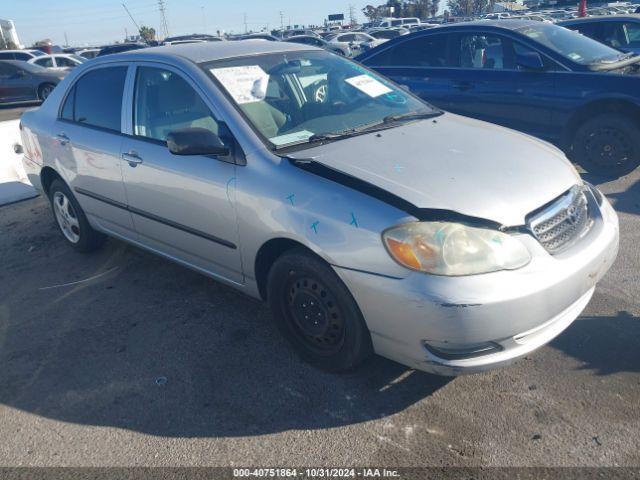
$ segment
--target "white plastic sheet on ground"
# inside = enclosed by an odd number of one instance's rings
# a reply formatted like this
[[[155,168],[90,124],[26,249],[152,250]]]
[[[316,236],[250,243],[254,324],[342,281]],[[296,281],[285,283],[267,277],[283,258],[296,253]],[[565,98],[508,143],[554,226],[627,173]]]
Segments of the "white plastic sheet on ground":
[[[19,120],[11,120],[13,121],[0,122],[0,205],[3,205],[34,197],[37,193],[28,180],[22,165],[22,154],[16,154],[14,150],[14,145],[21,143],[19,128]]]

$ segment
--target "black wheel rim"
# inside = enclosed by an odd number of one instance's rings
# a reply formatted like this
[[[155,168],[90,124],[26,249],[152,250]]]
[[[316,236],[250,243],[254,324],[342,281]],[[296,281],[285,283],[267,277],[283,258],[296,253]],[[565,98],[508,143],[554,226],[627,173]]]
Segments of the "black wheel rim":
[[[628,163],[634,156],[634,149],[632,140],[623,132],[618,129],[607,127],[603,127],[593,132],[587,139],[585,146],[588,161],[592,164],[601,167],[621,167]]]
[[[309,276],[299,275],[292,270],[285,292],[285,304],[292,330],[300,342],[308,349],[319,354],[331,354],[339,351],[344,342],[345,332],[344,316],[337,301],[331,291],[321,282]]]

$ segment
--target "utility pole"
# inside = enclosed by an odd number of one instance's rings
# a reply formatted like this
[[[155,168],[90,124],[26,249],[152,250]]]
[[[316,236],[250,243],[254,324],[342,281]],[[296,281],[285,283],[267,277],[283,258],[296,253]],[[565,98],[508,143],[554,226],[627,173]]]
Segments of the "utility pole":
[[[165,0],[158,0],[158,5],[161,16],[161,21],[162,27],[164,34],[165,37],[169,36],[169,31],[166,16],[166,9]]]
[[[65,30],[64,34],[65,42],[65,46],[69,47],[68,35],[67,37],[67,33]]]
[[[245,13],[243,13],[243,20],[245,32],[245,34],[248,33],[247,18],[247,14]]]
[[[205,11],[204,6],[201,6],[202,17],[203,21],[203,33],[206,33],[207,28],[206,21]]]
[[[284,15],[282,11],[280,11],[279,14],[280,14],[281,26],[281,31],[284,31],[284,20],[283,22]]]
[[[129,16],[131,20],[135,26],[137,31],[138,31],[139,33],[140,29],[138,25],[134,19],[130,12],[124,3],[122,3],[122,5],[126,12]]]

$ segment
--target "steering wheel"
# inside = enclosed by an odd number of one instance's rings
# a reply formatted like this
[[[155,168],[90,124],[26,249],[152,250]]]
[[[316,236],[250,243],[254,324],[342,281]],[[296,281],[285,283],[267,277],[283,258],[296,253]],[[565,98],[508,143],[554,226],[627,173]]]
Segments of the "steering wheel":
[[[400,92],[396,91],[392,91],[381,96],[380,98],[386,103],[391,104],[395,106],[401,105],[405,105],[408,101],[406,96]]]

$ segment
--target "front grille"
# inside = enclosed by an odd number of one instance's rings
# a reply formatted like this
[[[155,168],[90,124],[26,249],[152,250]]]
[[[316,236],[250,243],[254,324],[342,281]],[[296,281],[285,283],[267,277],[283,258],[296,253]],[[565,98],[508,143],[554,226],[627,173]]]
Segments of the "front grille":
[[[552,254],[557,254],[570,246],[587,232],[592,223],[589,213],[589,207],[584,187],[580,186],[575,186],[567,193],[532,217],[529,223],[530,230],[546,250]]]

